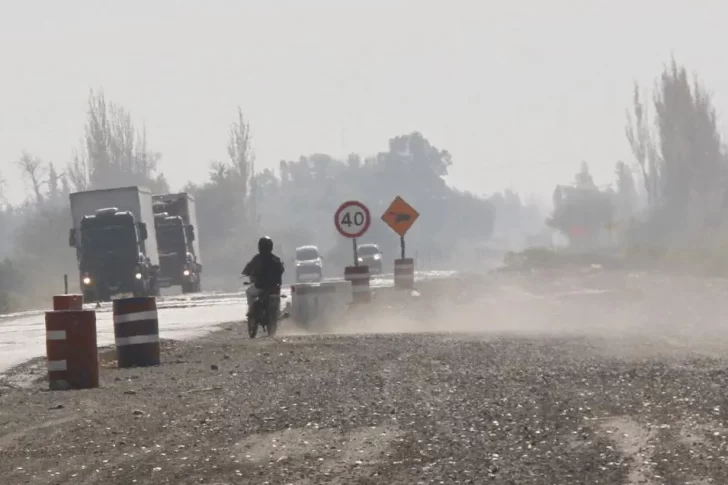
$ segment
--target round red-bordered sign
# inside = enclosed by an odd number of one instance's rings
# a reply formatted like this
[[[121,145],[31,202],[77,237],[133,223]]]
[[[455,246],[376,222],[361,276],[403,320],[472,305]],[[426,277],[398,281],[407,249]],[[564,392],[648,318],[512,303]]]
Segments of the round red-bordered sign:
[[[357,238],[362,236],[369,229],[371,222],[371,218],[369,210],[364,204],[358,201],[346,201],[337,210],[334,216],[335,226],[341,235],[348,238]]]

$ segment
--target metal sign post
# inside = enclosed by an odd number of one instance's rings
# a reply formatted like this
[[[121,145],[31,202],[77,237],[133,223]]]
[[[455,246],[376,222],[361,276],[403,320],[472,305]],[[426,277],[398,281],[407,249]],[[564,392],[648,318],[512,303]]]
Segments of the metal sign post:
[[[358,201],[347,201],[338,208],[334,215],[335,227],[342,236],[352,239],[352,244],[354,260],[354,265],[345,267],[344,272],[345,280],[351,282],[352,294],[352,302],[357,304],[371,302],[370,278],[368,266],[359,264],[357,239],[366,233],[371,223],[370,210],[362,203]]]
[[[345,237],[352,239],[353,243],[354,266],[358,266],[358,252],[357,239],[366,233],[371,223],[370,213],[367,207],[362,203],[358,201],[347,201],[340,206],[335,214],[335,226],[340,234]]]
[[[400,242],[401,258],[394,261],[394,273],[395,287],[412,289],[414,285],[414,260],[406,258],[406,254],[405,235],[419,217],[419,213],[401,197],[397,196],[392,202],[388,208],[381,217],[384,222],[394,231],[400,236]]]

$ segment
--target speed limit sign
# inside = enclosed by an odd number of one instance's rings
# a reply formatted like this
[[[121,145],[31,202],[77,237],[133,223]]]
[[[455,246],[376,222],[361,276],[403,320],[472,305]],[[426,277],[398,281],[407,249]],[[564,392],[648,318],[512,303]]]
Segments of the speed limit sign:
[[[371,220],[369,209],[365,205],[358,201],[347,201],[340,206],[336,212],[334,217],[335,221],[335,225],[340,234],[348,238],[359,238],[368,230]]]

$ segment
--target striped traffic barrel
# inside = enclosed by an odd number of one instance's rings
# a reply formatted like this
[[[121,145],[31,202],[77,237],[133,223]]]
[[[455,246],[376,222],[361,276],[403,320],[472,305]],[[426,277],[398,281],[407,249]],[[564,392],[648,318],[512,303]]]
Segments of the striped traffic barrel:
[[[403,258],[394,260],[394,278],[395,288],[410,289],[414,288],[414,258]]]
[[[65,310],[63,311],[49,311],[45,313],[47,362],[49,385],[51,390],[95,388],[99,386],[99,370],[95,311],[89,310]]]
[[[160,350],[158,316],[156,305],[156,299],[152,297],[134,297],[113,300],[114,335],[119,368],[155,366],[160,364]]]
[[[371,300],[370,279],[369,268],[367,265],[360,265],[358,266],[349,266],[345,267],[344,275],[344,279],[351,282],[352,296],[352,303],[369,303]]]
[[[53,295],[53,311],[70,310],[81,310],[83,307],[83,294],[64,294],[60,295]]]

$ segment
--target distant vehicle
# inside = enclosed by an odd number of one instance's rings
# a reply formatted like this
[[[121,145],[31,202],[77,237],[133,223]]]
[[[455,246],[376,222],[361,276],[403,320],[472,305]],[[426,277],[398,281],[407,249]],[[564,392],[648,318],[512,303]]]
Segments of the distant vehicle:
[[[154,296],[159,294],[159,261],[156,236],[153,226],[154,222],[151,191],[142,187],[133,186],[127,187],[70,193],[70,204],[73,226],[69,232],[69,245],[76,249],[80,283],[85,301],[109,301],[114,294],[131,293],[136,296]]]
[[[195,226],[197,225],[195,200],[190,194],[184,193],[153,195],[153,208],[155,215],[155,229],[157,237],[160,265],[160,287],[167,287],[177,285],[181,286],[183,293],[201,292],[201,278],[202,264],[198,241],[195,234]]]
[[[377,273],[382,273],[382,254],[377,244],[363,244],[358,246],[357,250],[358,254],[358,262],[369,267],[370,274]]]
[[[296,272],[296,282],[314,281],[319,282],[323,280],[322,258],[318,248],[312,245],[307,245],[296,248],[295,260]]]

